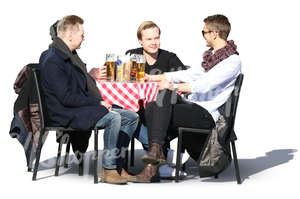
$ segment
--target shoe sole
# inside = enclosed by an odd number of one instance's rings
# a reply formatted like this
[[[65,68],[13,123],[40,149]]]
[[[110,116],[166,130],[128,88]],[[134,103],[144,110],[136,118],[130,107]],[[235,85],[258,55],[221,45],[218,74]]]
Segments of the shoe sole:
[[[175,176],[167,176],[169,177],[160,176],[160,179],[163,180],[175,180]],[[179,175],[179,180],[182,180],[188,176],[182,175],[180,177]]]
[[[127,184],[127,180],[126,182],[120,182],[112,183],[114,182],[109,182],[103,179],[101,179],[100,182],[105,183],[119,185],[126,185]]]
[[[159,159],[159,160],[147,157],[143,157],[145,158],[142,158],[142,161],[146,164],[151,164],[157,166],[161,166],[167,163],[167,161],[165,160]]]
[[[151,177],[150,181],[146,181],[145,179],[145,181],[141,180],[140,181],[136,181],[133,183],[155,183],[160,182],[160,178],[158,176],[155,176]]]

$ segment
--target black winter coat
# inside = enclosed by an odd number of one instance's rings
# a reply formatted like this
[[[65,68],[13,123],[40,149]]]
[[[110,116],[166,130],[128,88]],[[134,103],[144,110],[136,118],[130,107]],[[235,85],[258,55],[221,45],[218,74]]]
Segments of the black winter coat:
[[[100,105],[100,100],[88,93],[87,82],[85,74],[81,71],[79,67],[74,65],[66,54],[59,50],[51,46],[48,51],[44,52],[40,58],[41,80],[41,86],[44,93],[50,121],[52,126],[60,126],[69,127],[80,130],[85,131],[92,129],[95,125],[97,121],[101,119],[108,111],[104,106]]]

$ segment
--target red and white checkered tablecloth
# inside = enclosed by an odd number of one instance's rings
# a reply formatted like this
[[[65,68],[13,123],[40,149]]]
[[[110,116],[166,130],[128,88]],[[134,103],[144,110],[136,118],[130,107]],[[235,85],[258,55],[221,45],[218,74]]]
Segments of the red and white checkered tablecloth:
[[[115,104],[127,109],[137,112],[139,109],[139,105],[138,101],[142,99],[144,102],[144,106],[149,102],[154,101],[156,98],[158,91],[158,87],[157,83],[153,82],[137,83],[130,83],[108,82],[104,81],[102,82],[97,82],[97,85],[101,93],[103,98],[111,104]]]

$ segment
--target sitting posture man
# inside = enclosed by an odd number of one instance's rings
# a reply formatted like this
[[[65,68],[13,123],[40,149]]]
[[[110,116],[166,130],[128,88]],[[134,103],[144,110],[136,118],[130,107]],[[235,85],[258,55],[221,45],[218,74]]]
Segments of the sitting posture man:
[[[164,50],[160,48],[160,37],[161,31],[158,25],[151,21],[145,21],[140,24],[137,31],[137,35],[138,41],[142,47],[134,49],[128,50],[125,54],[139,54],[144,55],[146,63],[145,66],[145,73],[155,75],[173,71],[185,70],[187,68],[174,53]],[[140,122],[138,127],[138,131],[135,135],[138,140],[142,143],[144,149],[149,150],[149,141],[147,133],[147,129],[145,125],[144,113],[143,109],[139,110]],[[153,176],[154,176],[157,169],[157,167],[150,164],[148,164],[144,169],[137,177],[144,180],[146,182],[156,181]],[[160,167],[159,170],[160,172],[160,176],[167,177],[172,174],[172,168],[166,167]],[[166,156],[167,154],[167,149],[170,148],[169,143],[172,138],[166,138],[165,143],[163,147],[163,151]]]
[[[162,74],[165,72],[176,71],[186,69],[186,67],[174,53],[166,51],[167,50],[160,49],[160,37],[161,31],[157,24],[151,21],[144,21],[139,25],[137,32],[137,37],[139,42],[142,47],[134,49],[128,50],[125,54],[139,54],[144,55],[146,61],[145,68],[145,72],[148,74]],[[141,142],[145,150],[149,149],[147,130],[145,126],[144,115],[143,109],[139,109],[138,113],[140,117],[140,122],[138,126],[138,131],[135,135],[137,139]],[[144,182],[151,182],[151,179],[156,173],[157,167],[150,164],[148,164],[145,168],[143,172],[137,177]],[[91,75],[97,80],[104,80],[106,77],[106,70],[105,66],[101,66],[99,70],[95,68],[91,70]],[[167,154],[167,149],[169,145],[170,138],[166,140],[167,143],[163,146],[165,155]],[[171,168],[160,168],[161,173],[164,171],[169,171]],[[122,137],[121,133],[119,137]],[[154,178],[152,181],[155,181]]]
[[[102,182],[117,184],[124,184],[128,181],[135,181],[135,176],[130,176],[124,169],[120,169],[118,174],[116,160],[119,154],[119,150],[117,150],[117,143],[119,132],[121,131],[131,137],[135,131],[138,121],[138,115],[131,111],[119,109],[113,109],[112,106],[103,100],[93,80],[86,71],[85,65],[76,53],[76,49],[79,49],[84,38],[83,21],[80,17],[73,15],[65,17],[59,21],[57,29],[58,37],[55,37],[49,49],[42,54],[40,58],[41,76],[41,86],[45,96],[50,122],[55,126],[63,126],[78,129],[77,135],[78,139],[85,137],[84,132],[90,131],[95,126],[105,128],[104,133],[104,148],[102,160],[102,168],[101,178]]]
[[[160,89],[166,89],[174,91],[191,92],[188,98],[183,98],[177,95],[174,100],[175,95],[171,96],[167,91],[162,101],[159,101],[163,103],[152,102],[146,107],[145,114],[148,131],[151,142],[150,152],[142,157],[144,163],[159,164],[165,164],[165,157],[162,151],[162,147],[169,128],[185,127],[209,129],[213,128],[220,115],[217,109],[226,102],[234,88],[235,81],[241,71],[241,62],[235,45],[233,41],[227,41],[231,26],[227,18],[222,15],[213,15],[204,19],[204,27],[202,33],[207,45],[210,49],[203,53],[203,57],[202,68],[198,67],[194,67],[184,71],[171,72],[160,75],[151,75],[147,76],[147,80],[159,81]],[[183,146],[194,160],[198,160],[203,145],[203,141],[202,137],[194,134],[184,134],[183,139]]]

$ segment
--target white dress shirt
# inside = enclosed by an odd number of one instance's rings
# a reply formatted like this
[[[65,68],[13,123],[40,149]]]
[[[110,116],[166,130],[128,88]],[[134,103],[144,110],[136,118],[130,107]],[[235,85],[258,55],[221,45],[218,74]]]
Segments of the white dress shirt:
[[[164,73],[168,81],[175,83],[185,82],[190,84],[191,93],[186,100],[197,104],[201,106],[207,110],[212,116],[215,122],[217,121],[220,115],[218,108],[226,102],[234,88],[234,84],[238,76],[241,72],[241,61],[238,55],[234,54],[217,64],[212,69],[207,72],[204,71],[202,67],[193,67],[187,70],[181,71],[172,72]]]

